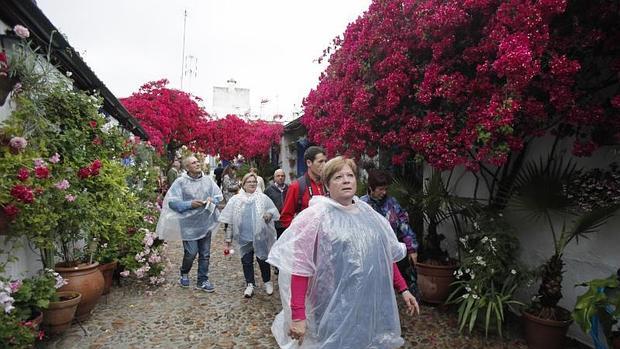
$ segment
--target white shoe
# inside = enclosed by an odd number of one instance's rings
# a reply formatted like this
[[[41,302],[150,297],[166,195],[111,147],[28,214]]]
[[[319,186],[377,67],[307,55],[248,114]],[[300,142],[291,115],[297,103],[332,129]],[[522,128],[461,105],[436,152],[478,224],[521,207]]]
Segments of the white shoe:
[[[266,293],[268,294],[266,295],[272,295],[273,293],[273,283],[270,281],[264,283]]]
[[[244,292],[244,297],[246,298],[250,298],[253,296],[254,290],[254,285],[250,283],[248,283],[246,288]]]

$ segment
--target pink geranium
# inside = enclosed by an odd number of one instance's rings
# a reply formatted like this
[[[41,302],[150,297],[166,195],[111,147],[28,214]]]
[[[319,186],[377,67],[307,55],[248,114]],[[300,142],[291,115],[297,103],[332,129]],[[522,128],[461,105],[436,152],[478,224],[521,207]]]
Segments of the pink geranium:
[[[29,30],[25,27],[21,25],[17,24],[13,29],[13,30],[17,36],[23,39],[25,39],[29,37],[30,35]]]
[[[55,184],[55,187],[60,190],[65,190],[69,188],[70,187],[70,183],[65,179],[63,179],[63,180]]]
[[[60,161],[60,155],[57,153],[56,152],[53,156],[48,159],[50,163],[56,164],[57,163]]]
[[[21,151],[21,150],[25,149],[28,143],[26,139],[22,137],[14,137],[10,139],[9,143],[10,147],[17,151]]]

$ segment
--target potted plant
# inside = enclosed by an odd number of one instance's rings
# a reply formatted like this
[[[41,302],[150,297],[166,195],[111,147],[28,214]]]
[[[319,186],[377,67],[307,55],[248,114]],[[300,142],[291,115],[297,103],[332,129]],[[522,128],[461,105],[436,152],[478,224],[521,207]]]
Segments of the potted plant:
[[[44,333],[38,328],[44,318],[43,311],[47,311],[51,303],[57,299],[56,289],[64,285],[64,280],[56,273],[48,269],[33,277],[9,281],[0,279],[0,297],[3,307],[0,329],[0,344],[4,347],[18,347],[31,346],[36,339],[42,340]],[[9,329],[13,334],[6,333]]]
[[[620,328],[617,327],[620,320],[620,268],[616,274],[604,279],[594,279],[576,286],[588,287],[586,292],[578,297],[573,311],[571,316],[584,332],[591,335],[596,349],[604,349],[608,348],[605,344],[614,349],[620,349]]]
[[[458,264],[456,260],[450,257],[447,251],[441,246],[445,236],[437,231],[439,226],[450,221],[454,226],[458,236],[461,228],[460,219],[466,219],[474,211],[475,203],[471,200],[460,198],[449,193],[448,186],[450,181],[444,182],[441,171],[434,169],[430,177],[425,182],[422,191],[413,195],[412,201],[415,209],[422,213],[426,227],[422,241],[417,265],[418,277],[418,285],[422,300],[428,303],[441,304],[445,302],[450,293],[450,285],[455,281],[454,274]]]
[[[492,331],[502,336],[506,312],[524,304],[513,297],[516,290],[525,278],[517,261],[519,246],[518,240],[511,233],[510,225],[505,222],[501,213],[497,214],[486,212],[479,216],[472,232],[463,236],[459,239],[461,254],[460,266],[455,275],[457,281],[453,284],[457,287],[447,300],[447,304],[455,304],[459,306],[458,311],[459,330],[463,331],[466,327],[470,333],[476,327],[483,328],[486,336]]]
[[[598,231],[618,208],[620,203],[606,197],[604,190],[599,197],[583,189],[584,183],[588,183],[592,173],[579,171],[574,163],[550,156],[546,162],[542,159],[526,164],[516,178],[516,194],[511,203],[515,209],[528,213],[530,218],[535,220],[544,219],[548,226],[547,232],[553,243],[553,254],[540,268],[541,284],[532,304],[522,313],[523,317],[526,339],[530,348],[558,349],[563,348],[567,329],[572,321],[569,311],[559,306],[558,303],[562,297],[563,256],[566,248],[572,241]],[[561,218],[561,225],[554,223],[554,218]],[[604,188],[603,184],[593,186]],[[615,187],[619,184],[608,184]]]

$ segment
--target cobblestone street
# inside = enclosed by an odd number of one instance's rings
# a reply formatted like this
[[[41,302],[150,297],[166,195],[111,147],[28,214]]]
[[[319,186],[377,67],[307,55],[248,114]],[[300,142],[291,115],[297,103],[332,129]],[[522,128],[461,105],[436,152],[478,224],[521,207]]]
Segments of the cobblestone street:
[[[48,340],[39,347],[60,349],[81,348],[97,349],[110,348],[278,348],[271,334],[270,327],[273,319],[280,309],[280,302],[277,288],[272,296],[266,295],[261,283],[252,299],[243,298],[244,283],[241,265],[236,255],[229,257],[223,257],[223,235],[220,231],[213,239],[211,263],[209,276],[216,288],[216,292],[210,294],[194,289],[195,279],[195,265],[191,274],[192,286],[186,290],[177,285],[178,269],[182,254],[181,243],[171,243],[168,249],[172,264],[166,285],[152,290],[131,280],[123,280],[122,287],[114,287],[109,295],[102,297],[91,318],[83,323],[87,336],[76,323],[62,336]],[[484,341],[483,336],[470,337],[459,335],[456,326],[456,314],[429,307],[422,306],[422,315],[413,319],[401,312],[401,321],[407,348],[525,348],[522,339],[500,341],[496,340]],[[256,265],[257,280],[261,279]]]

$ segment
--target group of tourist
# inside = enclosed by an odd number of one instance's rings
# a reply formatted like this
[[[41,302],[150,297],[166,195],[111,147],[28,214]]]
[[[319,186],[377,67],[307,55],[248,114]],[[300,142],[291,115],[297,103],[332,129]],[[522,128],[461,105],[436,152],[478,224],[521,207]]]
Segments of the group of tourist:
[[[387,196],[387,187],[391,181],[389,174],[379,171],[369,171],[369,193],[361,198],[356,197],[358,170],[353,160],[338,156],[328,161],[324,149],[312,145],[303,155],[308,169],[304,175],[287,186],[284,171],[275,170],[273,183],[267,187],[254,168],[238,181],[234,165],[220,171],[221,188],[208,176],[202,173],[197,158],[190,156],[182,161],[187,172],[174,181],[165,197],[157,230],[159,236],[165,239],[179,239],[183,241],[184,254],[179,282],[182,287],[188,287],[191,264],[198,253],[198,275],[196,288],[213,293],[214,287],[208,278],[211,235],[220,223],[225,223],[225,249],[229,251],[234,247],[239,253],[246,285],[243,296],[250,299],[255,292],[254,261],[256,257],[266,294],[271,295],[274,289],[270,266],[276,267],[283,309],[273,322],[272,331],[279,345],[284,348],[356,348],[361,347],[395,348],[404,344],[400,334],[400,323],[394,289],[400,293],[410,315],[419,312],[414,286],[402,277],[415,273],[417,243],[406,214],[394,199]]]

